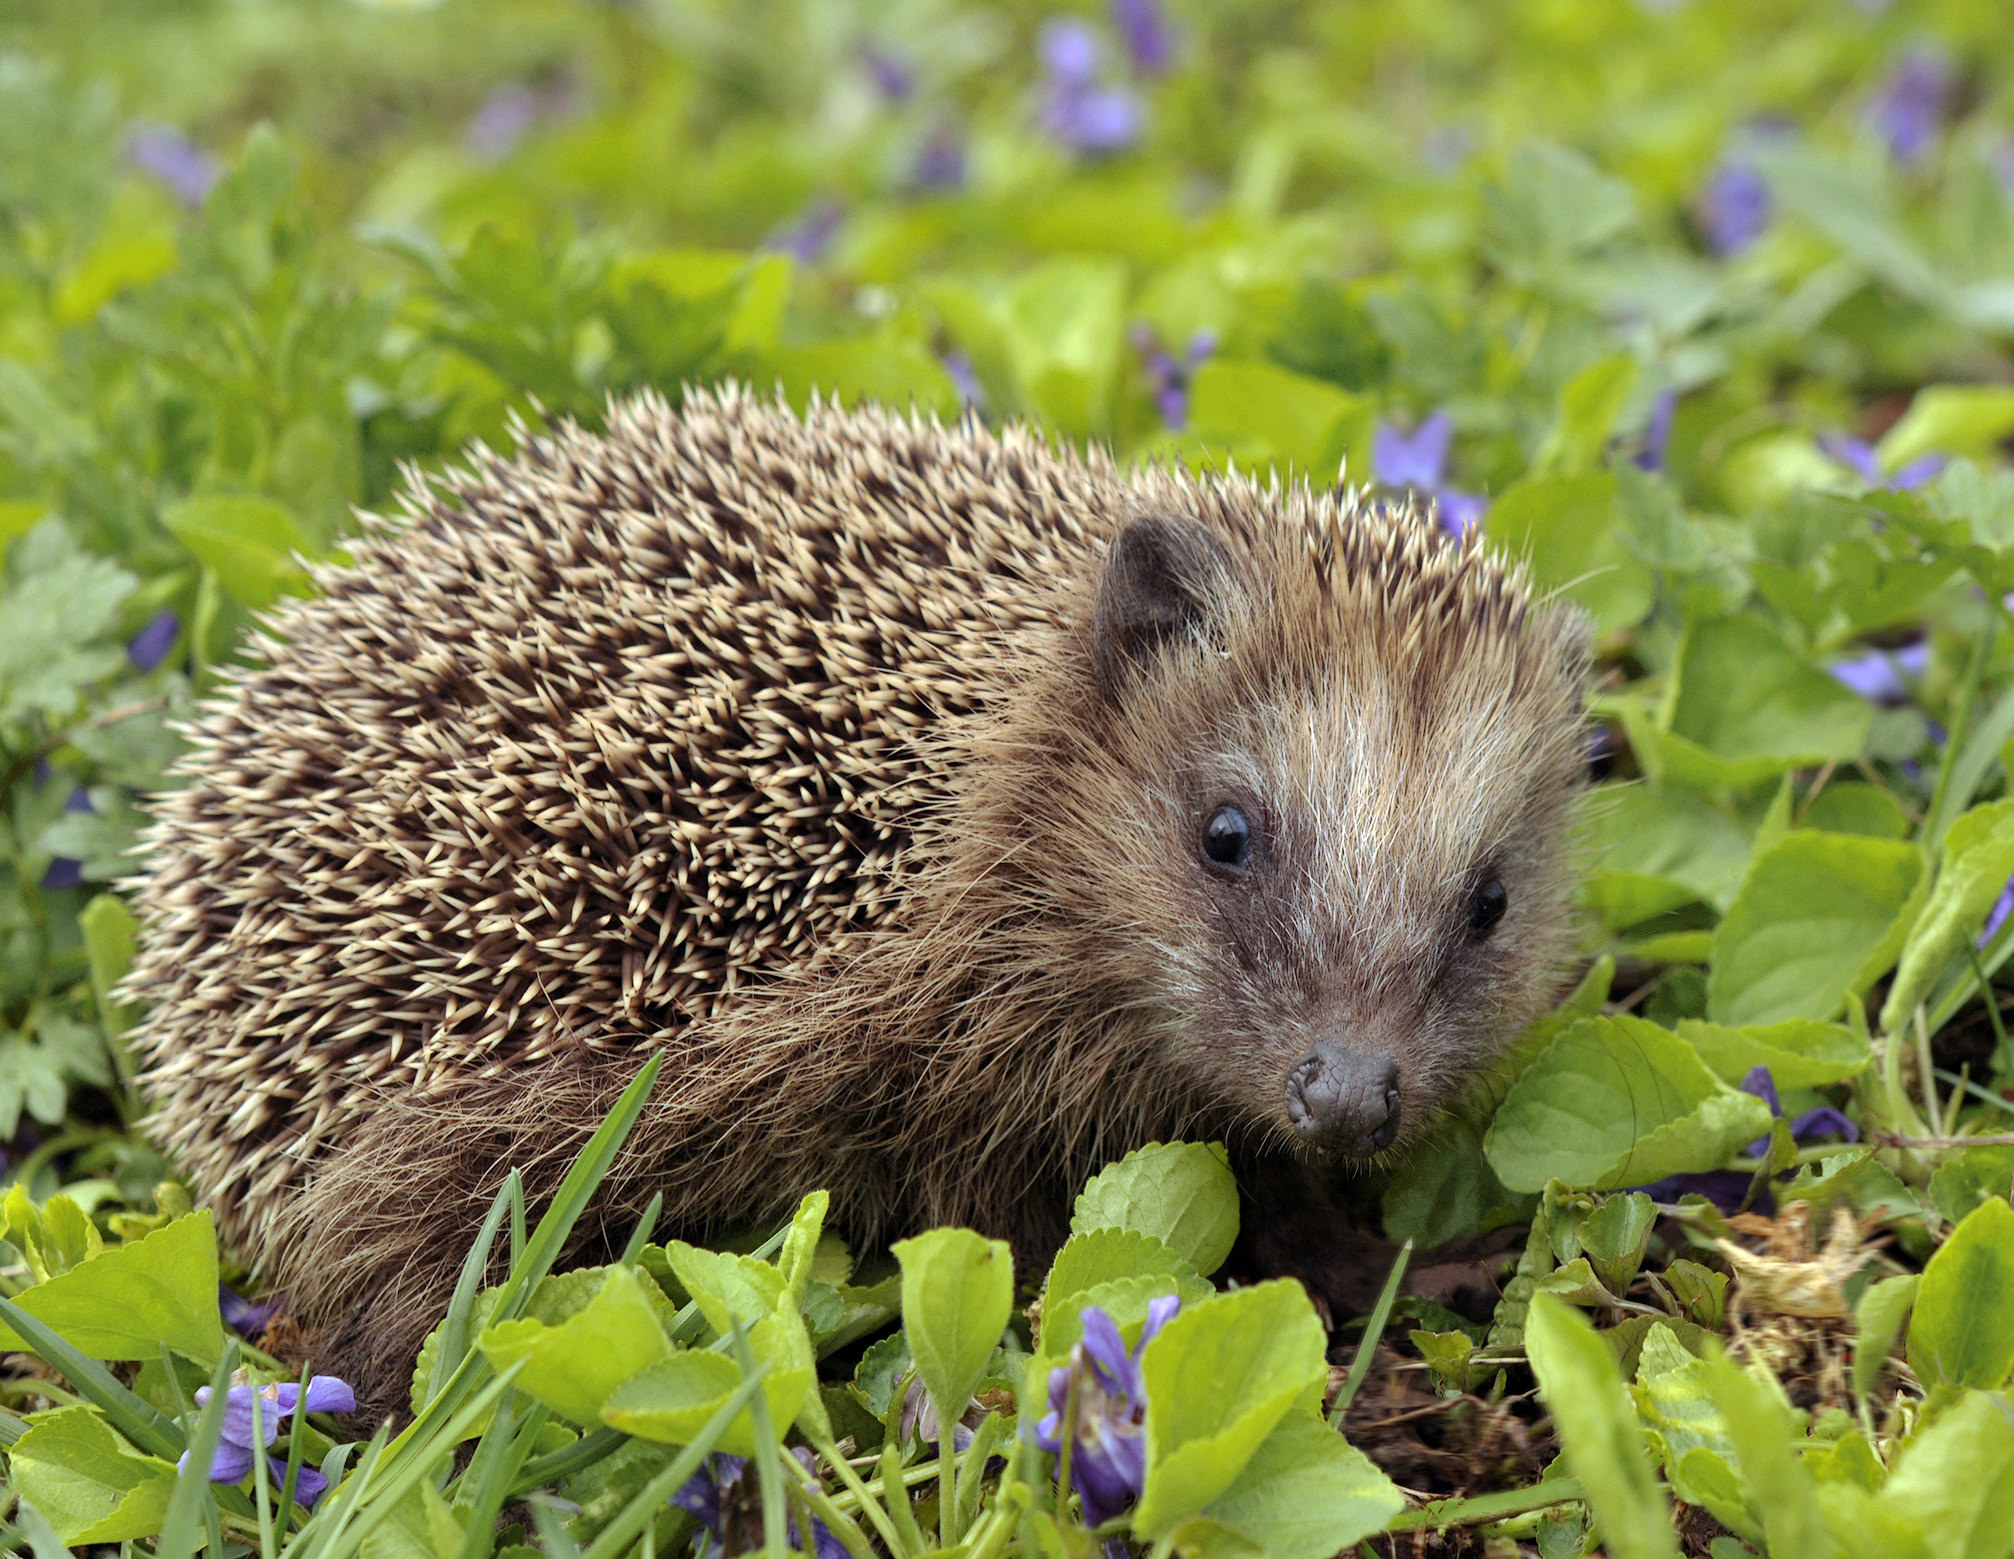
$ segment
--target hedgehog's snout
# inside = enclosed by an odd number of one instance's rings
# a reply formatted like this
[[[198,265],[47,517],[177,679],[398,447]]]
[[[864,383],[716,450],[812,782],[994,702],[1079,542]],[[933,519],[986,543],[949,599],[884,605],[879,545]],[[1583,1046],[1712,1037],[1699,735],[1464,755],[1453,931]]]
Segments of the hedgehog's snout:
[[[1401,1115],[1401,1089],[1398,1068],[1388,1056],[1358,1053],[1343,1045],[1324,1042],[1318,1045],[1295,1067],[1288,1080],[1286,1104],[1289,1119],[1302,1138],[1317,1149],[1367,1157],[1387,1147],[1397,1136]]]

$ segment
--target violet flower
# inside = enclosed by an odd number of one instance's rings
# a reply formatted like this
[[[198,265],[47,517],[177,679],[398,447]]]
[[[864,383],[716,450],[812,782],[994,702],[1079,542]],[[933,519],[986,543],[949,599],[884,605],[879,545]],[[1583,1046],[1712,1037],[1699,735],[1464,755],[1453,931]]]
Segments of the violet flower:
[[[242,1383],[228,1388],[221,1435],[209,1471],[210,1481],[237,1484],[252,1472],[254,1452],[272,1446],[278,1434],[281,1420],[293,1413],[303,1397],[298,1383],[288,1382],[257,1387]],[[356,1411],[355,1391],[345,1382],[333,1376],[312,1376],[306,1389],[304,1409],[310,1412],[350,1413]],[[327,1479],[305,1462],[298,1468],[295,1499],[302,1506],[312,1506],[327,1489]],[[268,1466],[276,1491],[285,1475],[285,1464],[267,1452]],[[260,1445],[254,1446],[252,1413],[255,1394],[260,1400]],[[199,1387],[195,1397],[199,1407],[209,1404],[211,1387]],[[190,1453],[185,1450],[177,1466],[185,1469]]]
[[[1738,159],[1725,159],[1717,166],[1697,200],[1695,210],[1701,230],[1714,253],[1723,259],[1735,257],[1753,245],[1768,228],[1773,215],[1773,202],[1767,182],[1754,164]]]
[[[714,1453],[670,1498],[670,1503],[694,1515],[702,1529],[694,1550],[694,1559],[705,1559],[717,1549],[726,1549],[726,1531],[738,1501],[747,1495],[742,1485],[749,1468],[749,1459],[729,1453]],[[812,1519],[813,1547],[812,1559],[847,1559],[847,1550],[820,1520]],[[808,1476],[815,1475],[816,1458],[806,1447],[789,1448]],[[804,1548],[794,1512],[788,1517],[788,1541],[800,1553]]]
[[[898,52],[872,44],[863,44],[859,51],[861,60],[877,89],[884,98],[892,102],[906,101],[915,90],[914,72],[906,58]]]
[[[1668,388],[1658,392],[1645,428],[1641,446],[1631,458],[1635,467],[1648,472],[1658,472],[1663,470],[1675,416],[1676,393]]]
[[[80,886],[84,880],[82,862],[68,857],[56,857],[51,860],[40,885],[45,891],[60,891]],[[75,786],[64,806],[64,813],[90,813],[94,811],[88,792],[83,786]]]
[[[1113,24],[1124,41],[1136,72],[1142,76],[1152,77],[1164,73],[1172,62],[1174,36],[1159,0],[1112,0],[1111,11]]]
[[[1940,129],[1951,99],[1953,83],[1950,65],[1942,56],[1917,48],[1904,56],[1867,110],[1867,119],[1879,132],[1896,160],[1908,164],[1918,161],[1932,145]]]
[[[1051,1410],[1036,1426],[1036,1444],[1045,1451],[1061,1452],[1062,1415],[1068,1405],[1072,1380],[1076,1381],[1075,1443],[1071,1457],[1072,1480],[1081,1496],[1085,1525],[1096,1526],[1123,1512],[1143,1491],[1146,1456],[1143,1429],[1147,1400],[1138,1361],[1144,1349],[1179,1308],[1179,1296],[1152,1299],[1139,1342],[1129,1353],[1114,1320],[1101,1307],[1087,1307],[1082,1314],[1083,1337],[1071,1350],[1069,1364],[1052,1369],[1048,1385]]]
[[[1920,680],[1927,669],[1929,652],[1927,640],[1889,651],[1874,648],[1826,667],[1832,677],[1870,702],[1886,706],[1894,706],[1908,701],[1912,695],[1910,682]]]
[[[985,394],[968,355],[952,348],[941,355],[942,366],[957,388],[964,407],[984,412]]]
[[[1998,932],[2014,910],[2014,879],[2010,879],[1994,903],[1976,943],[1977,947],[1983,950]]]
[[[917,151],[913,171],[913,181],[919,188],[927,190],[955,190],[963,187],[967,176],[967,163],[964,142],[955,127],[948,123],[941,123],[927,136]]]
[[[763,247],[788,254],[801,264],[814,264],[826,254],[838,232],[844,213],[838,202],[828,197],[817,200],[797,217],[772,234]]]
[[[179,618],[172,609],[163,607],[129,642],[127,652],[130,661],[141,673],[150,672],[160,665],[174,644],[180,630]]]
[[[1045,75],[1045,99],[1039,119],[1042,128],[1066,147],[1084,156],[1105,156],[1124,150],[1136,141],[1144,125],[1144,112],[1138,100],[1127,90],[1105,85],[1100,80],[1097,40],[1086,25],[1073,19],[1057,19],[1044,27],[1039,44]]]
[[[1848,1143],[1858,1142],[1860,1133],[1857,1126],[1841,1112],[1831,1106],[1821,1106],[1805,1112],[1790,1122],[1790,1131],[1794,1140],[1830,1136],[1842,1137]],[[1768,1105],[1773,1116],[1782,1118],[1783,1112],[1772,1074],[1766,1065],[1758,1065],[1748,1072],[1739,1086],[1741,1090],[1761,1099]],[[1749,1145],[1746,1151],[1749,1157],[1761,1158],[1769,1151],[1770,1137],[1766,1134]]]
[[[278,1307],[277,1300],[253,1302],[220,1281],[218,1286],[220,1314],[224,1322],[244,1337],[251,1338],[261,1333],[270,1322]]]
[[[159,180],[190,211],[200,207],[222,172],[216,159],[177,130],[166,126],[136,126],[128,143],[128,154],[134,165]]]
[[[1836,461],[1852,470],[1868,487],[1908,490],[1924,485],[1941,473],[1949,459],[1941,453],[1924,454],[1892,473],[1884,473],[1873,445],[1867,441],[1848,435],[1827,435],[1819,440],[1822,451]]]
[[[1207,329],[1199,330],[1193,335],[1182,358],[1177,359],[1164,349],[1151,325],[1139,324],[1133,328],[1132,343],[1142,357],[1159,412],[1167,427],[1179,431],[1187,426],[1190,383],[1195,372],[1215,351],[1217,340],[1215,332]]]
[[[1437,412],[1420,424],[1409,437],[1390,424],[1379,424],[1373,435],[1372,468],[1375,481],[1388,488],[1409,488],[1433,498],[1442,530],[1458,538],[1480,521],[1488,506],[1486,498],[1445,487],[1442,477],[1452,439],[1452,422],[1446,412]]]

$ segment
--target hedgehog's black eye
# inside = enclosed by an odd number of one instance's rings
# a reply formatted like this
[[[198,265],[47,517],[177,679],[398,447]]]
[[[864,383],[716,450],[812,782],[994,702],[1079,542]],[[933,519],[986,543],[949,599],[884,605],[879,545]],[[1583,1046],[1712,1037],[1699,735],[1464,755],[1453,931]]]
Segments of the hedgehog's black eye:
[[[1507,891],[1501,881],[1492,879],[1477,890],[1470,908],[1469,925],[1472,933],[1480,939],[1488,936],[1509,908]]]
[[[1204,823],[1201,842],[1203,854],[1210,863],[1233,869],[1241,869],[1249,864],[1252,840],[1252,828],[1244,812],[1235,806],[1225,805],[1215,809]]]

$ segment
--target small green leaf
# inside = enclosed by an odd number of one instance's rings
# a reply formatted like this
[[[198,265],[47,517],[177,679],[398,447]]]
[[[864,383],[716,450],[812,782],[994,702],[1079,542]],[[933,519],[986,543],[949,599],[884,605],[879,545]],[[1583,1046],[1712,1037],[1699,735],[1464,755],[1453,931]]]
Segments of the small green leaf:
[[[1772,1024],[1798,1018],[1825,1021],[1835,1017],[1850,994],[1864,990],[1888,968],[1908,931],[1924,876],[1921,852],[1905,842],[1802,832],[1791,833],[1754,859],[1740,893],[1717,929],[1717,957],[1709,979],[1709,1015],[1715,1023],[1740,1027]]]
[[[1987,1390],[1998,1389],[2014,1371],[2014,1262],[2014,1207],[1999,1199],[1980,1204],[1935,1252],[1924,1269],[1908,1331],[1908,1355],[1911,1367],[1926,1386],[1944,1382]]]
[[[312,588],[306,573],[293,558],[312,549],[288,507],[270,498],[210,495],[168,505],[162,512],[162,521],[197,560],[213,568],[225,590],[246,606],[263,609],[283,594],[303,595]]]
[[[1738,1028],[1687,1019],[1678,1022],[1677,1033],[1690,1043],[1708,1067],[1724,1081],[1737,1085],[1757,1065],[1767,1066],[1779,1090],[1814,1088],[1842,1081],[1865,1070],[1871,1055],[1869,1041],[1842,1025],[1801,1020]]]
[[[1851,1376],[1854,1395],[1864,1400],[1873,1389],[1916,1300],[1921,1274],[1910,1273],[1883,1279],[1868,1286],[1855,1307],[1856,1336]]]
[[[774,1312],[788,1288],[780,1269],[750,1256],[709,1251],[673,1239],[664,1248],[671,1268],[716,1334],[726,1336],[737,1319],[748,1325]]]
[[[92,1409],[80,1405],[37,1416],[31,1428],[9,1450],[12,1480],[20,1496],[34,1504],[66,1544],[113,1543],[154,1536],[160,1529],[177,1478],[174,1464],[133,1451]]]
[[[1556,589],[1588,611],[1599,633],[1635,625],[1648,611],[1655,595],[1652,574],[1623,546],[1615,478],[1607,473],[1583,473],[1574,475],[1533,476],[1512,485],[1492,504],[1483,521],[1485,534],[1508,553],[1529,561],[1534,583],[1542,589]]]
[[[1930,1198],[1941,1214],[1954,1225],[1962,1222],[1985,1200],[2007,1201],[2014,1182],[2014,1145],[2002,1144],[1976,1147],[1962,1151],[1939,1166],[1931,1179]]]
[[[1895,1033],[1952,959],[1970,947],[1993,904],[2014,872],[2014,798],[1972,808],[1954,821],[1946,834],[1937,879],[1927,904],[1906,942],[1880,1018],[1882,1030]]]
[[[742,1382],[739,1366],[722,1353],[685,1349],[616,1387],[601,1408],[601,1420],[627,1434],[662,1443],[680,1445],[690,1443]],[[762,1394],[779,1421],[791,1418],[813,1379],[808,1370],[789,1371],[784,1379],[773,1369],[763,1378]],[[750,1415],[744,1409],[721,1438],[720,1449],[744,1456],[755,1455],[755,1439]]]
[[[1216,1296],[1181,1310],[1142,1352],[1142,1373],[1149,1405],[1146,1423],[1147,1467],[1143,1496],[1133,1516],[1136,1532],[1158,1538],[1185,1517],[1204,1509],[1231,1487],[1263,1441],[1298,1402],[1313,1408],[1327,1379],[1326,1334],[1299,1283],[1276,1280]]]
[[[1585,1019],[1560,1034],[1523,1072],[1498,1111],[1484,1144],[1491,1164],[1503,1184],[1515,1191],[1540,1191],[1554,1177],[1574,1186],[1600,1190],[1645,1183],[1671,1174],[1716,1169],[1743,1144],[1768,1130],[1771,1116],[1762,1101],[1732,1089],[1713,1076],[1686,1043],[1657,1025],[1630,1017]]]
[[[137,1242],[110,1249],[79,1266],[23,1292],[15,1302],[91,1359],[153,1360],[163,1344],[199,1363],[215,1363],[225,1343],[218,1303],[218,1267],[213,1215],[205,1209],[168,1223]],[[11,1330],[0,1325],[0,1348],[20,1349],[26,1346]]]
[[[1209,1505],[1209,1514],[1259,1545],[1273,1559],[1328,1559],[1381,1529],[1406,1503],[1389,1476],[1318,1418],[1290,1412],[1261,1444],[1231,1485]]]
[[[1740,1493],[1739,1481],[1731,1470],[1739,1457],[1721,1411],[1709,1388],[1707,1363],[1685,1351],[1668,1327],[1656,1324],[1647,1335],[1638,1371],[1638,1383],[1630,1388],[1640,1420],[1654,1438],[1673,1489],[1680,1499],[1707,1509],[1722,1523],[1752,1543],[1761,1541],[1761,1524]]]
[[[1072,1234],[1100,1227],[1129,1228],[1152,1236],[1195,1265],[1204,1277],[1215,1271],[1228,1255],[1238,1233],[1238,1191],[1222,1144],[1173,1143],[1147,1145],[1106,1168],[1090,1180],[1075,1202],[1071,1223]]]
[[[788,1228],[776,1267],[795,1301],[801,1304],[810,1281],[830,1200],[829,1193],[820,1190],[804,1197]]]
[[[1967,1392],[1924,1428],[1904,1448],[1874,1504],[1881,1514],[1907,1531],[1922,1534],[1927,1549],[1939,1559],[2002,1559],[2010,1550],[2009,1531],[2014,1525],[2014,1425],[2009,1424],[2007,1409],[1998,1399],[1981,1392]]]
[[[1583,1487],[1607,1552],[1615,1559],[1675,1559],[1668,1504],[1659,1493],[1644,1456],[1636,1419],[1608,1346],[1580,1314],[1554,1296],[1539,1294],[1532,1299],[1524,1339],[1541,1395],[1558,1428],[1568,1467]]]
[[[1375,407],[1368,398],[1269,364],[1213,359],[1198,369],[1191,383],[1188,429],[1222,463],[1228,458],[1241,469],[1262,471],[1271,466],[1283,478],[1307,479],[1317,486],[1334,485],[1352,445],[1364,442],[1375,419]]]
[[[1555,422],[1533,460],[1532,470],[1538,474],[1583,472],[1598,462],[1637,382],[1639,366],[1634,356],[1623,352],[1597,361],[1575,374],[1561,390]]]
[[[515,1386],[577,1424],[597,1425],[603,1404],[617,1386],[672,1354],[659,1313],[646,1294],[656,1294],[655,1286],[642,1283],[630,1267],[611,1266],[593,1296],[579,1312],[555,1327],[535,1318],[509,1320],[483,1330],[476,1344],[497,1371],[524,1361]]]
[[[1012,1310],[1014,1272],[1010,1247],[965,1229],[941,1228],[891,1246],[902,1269],[902,1321],[921,1380],[940,1412],[956,1418],[971,1395],[1001,1338]]]
[[[1882,437],[1874,453],[1883,470],[1892,472],[1925,454],[1993,458],[1997,446],[2014,428],[2014,389],[2001,385],[1927,385],[1917,391],[1906,413]]]
[[[1045,1306],[1113,1279],[1136,1277],[1166,1277],[1193,1283],[1200,1278],[1193,1264],[1152,1236],[1133,1229],[1101,1227],[1075,1234],[1064,1244],[1052,1266],[1044,1288]]]

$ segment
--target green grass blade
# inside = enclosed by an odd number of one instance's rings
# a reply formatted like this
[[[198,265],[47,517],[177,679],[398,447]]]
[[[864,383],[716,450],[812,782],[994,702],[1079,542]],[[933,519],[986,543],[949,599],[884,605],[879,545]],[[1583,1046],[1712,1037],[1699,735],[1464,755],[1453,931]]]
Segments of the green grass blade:
[[[43,1361],[60,1371],[81,1393],[102,1410],[113,1427],[139,1448],[169,1461],[177,1458],[189,1443],[178,1425],[119,1383],[99,1362],[88,1358],[35,1317],[8,1300],[0,1299],[0,1317]]]
[[[469,1322],[503,1221],[512,1206],[522,1204],[521,1175],[513,1168],[501,1186],[466,1258],[443,1323],[440,1345],[426,1393],[425,1403],[430,1403],[440,1394],[467,1354],[469,1346]]]
[[[527,1493],[546,1484],[561,1481],[610,1454],[630,1437],[616,1430],[603,1428],[585,1436],[571,1445],[532,1460],[518,1473],[511,1486],[512,1497]]]
[[[331,1544],[340,1540],[386,1451],[391,1424],[382,1424],[366,1447],[355,1471],[346,1480],[335,1467],[328,1470],[336,1485],[328,1501],[309,1523],[288,1553],[287,1559],[313,1559]]]
[[[206,1514],[214,1518],[215,1504],[208,1475],[221,1437],[232,1372],[237,1367],[236,1343],[227,1343],[210,1381],[210,1399],[198,1416],[188,1447],[188,1455],[171,1494],[155,1549],[156,1559],[191,1559],[198,1545],[199,1530],[206,1526]]]
[[[789,1559],[785,1496],[779,1464],[780,1444],[766,1398],[755,1393],[748,1402],[762,1499],[765,1551],[769,1559]],[[746,1334],[748,1329],[736,1318],[731,1333],[732,1349],[745,1380],[754,1376],[758,1368]]]
[[[494,1314],[498,1320],[517,1318],[540,1280],[549,1272],[582,1213],[608,1171],[640,1115],[665,1058],[661,1051],[645,1064],[575,1161],[517,1260],[499,1295]]]
[[[1347,1410],[1368,1374],[1369,1368],[1384,1329],[1413,1249],[1413,1240],[1408,1238],[1396,1257],[1383,1290],[1366,1323],[1364,1334],[1345,1381],[1332,1406],[1329,1422],[1340,1430]]]
[[[514,1422],[514,1392],[503,1400],[457,1489],[453,1508],[466,1513],[465,1537],[457,1559],[486,1559],[493,1552],[495,1521],[512,1492],[512,1486],[534,1442],[549,1420],[550,1412],[543,1404],[533,1404],[521,1422]],[[492,1435],[500,1425],[515,1424],[492,1442]]]
[[[663,1193],[659,1191],[652,1196],[630,1237],[619,1259],[619,1265],[629,1266],[635,1263],[654,1230],[663,1207]]]
[[[567,1530],[556,1502],[548,1498],[540,1497],[529,1501],[540,1544],[549,1559],[581,1559],[581,1549]]]

